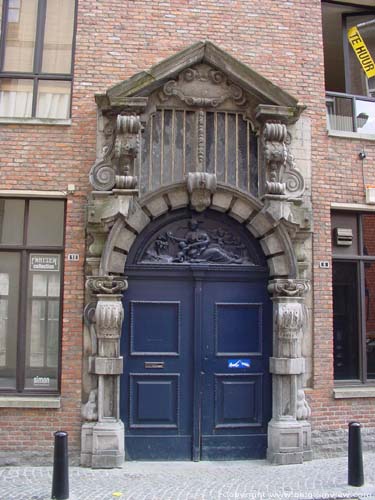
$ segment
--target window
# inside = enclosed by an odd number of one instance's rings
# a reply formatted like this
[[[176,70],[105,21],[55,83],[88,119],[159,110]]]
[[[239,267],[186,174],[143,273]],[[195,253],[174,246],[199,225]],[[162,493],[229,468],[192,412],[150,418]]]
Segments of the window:
[[[346,214],[334,213],[332,218],[333,234],[333,302],[334,336],[334,374],[336,380],[346,380],[362,382],[375,382],[375,214]]]
[[[0,117],[66,119],[70,117],[70,108],[72,77],[72,62],[75,9],[75,0],[0,0],[1,32],[0,57]]]
[[[58,200],[38,200],[8,199],[0,198],[0,391],[19,393],[38,393],[59,392],[59,364],[61,320],[61,288],[63,253],[64,201]]]
[[[338,130],[350,132],[359,132],[367,134],[375,134],[375,77],[368,77],[359,62],[357,57],[348,40],[347,33],[350,28],[357,27],[360,34],[371,56],[375,60],[375,13],[366,2],[359,6],[338,2],[322,2],[322,13],[325,71],[325,80],[327,95],[328,127],[333,130]]]

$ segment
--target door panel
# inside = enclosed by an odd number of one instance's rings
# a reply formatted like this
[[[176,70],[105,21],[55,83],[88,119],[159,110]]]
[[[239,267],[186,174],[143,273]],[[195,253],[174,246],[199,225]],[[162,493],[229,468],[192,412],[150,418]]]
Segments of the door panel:
[[[192,287],[189,280],[179,279],[137,279],[129,277],[129,293],[124,294],[124,332],[122,338],[122,352],[126,354],[121,395],[121,410],[125,426],[125,441],[126,455],[128,459],[191,459],[192,411],[192,375],[193,371],[192,356],[193,340],[192,317]]]
[[[217,280],[211,277],[204,284],[202,302],[205,313],[203,320],[203,334],[202,419],[202,439],[201,458],[206,459],[256,458],[265,456],[267,424],[270,418],[271,400],[270,374],[268,372],[268,361],[271,347],[269,338],[263,334],[263,330],[270,332],[271,309],[264,282],[254,282],[246,281],[239,275],[230,282]]]
[[[125,447],[127,459],[189,460],[193,459],[236,459],[265,457],[267,424],[270,417],[271,401],[271,383],[268,367],[271,345],[272,309],[267,293],[264,275],[255,279],[251,271],[225,270],[209,270],[196,265],[194,269],[188,269],[173,278],[172,274],[156,278],[129,277],[129,288],[124,297],[125,319],[122,340],[122,352],[126,355],[121,395],[122,417],[126,427]],[[237,360],[242,360],[242,366],[235,364]]]

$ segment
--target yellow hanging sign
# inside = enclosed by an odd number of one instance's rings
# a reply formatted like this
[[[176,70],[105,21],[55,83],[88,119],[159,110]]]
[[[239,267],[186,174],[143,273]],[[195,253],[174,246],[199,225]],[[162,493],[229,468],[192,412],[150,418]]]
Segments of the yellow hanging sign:
[[[367,48],[356,26],[354,26],[348,30],[348,39],[360,63],[368,78],[375,77],[375,64],[372,58],[370,53]]]

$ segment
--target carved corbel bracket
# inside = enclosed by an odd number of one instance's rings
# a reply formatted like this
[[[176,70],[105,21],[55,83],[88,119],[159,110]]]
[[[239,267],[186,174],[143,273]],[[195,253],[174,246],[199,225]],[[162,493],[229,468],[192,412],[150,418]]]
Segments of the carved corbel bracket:
[[[305,190],[305,182],[303,177],[296,166],[294,157],[289,149],[291,138],[286,125],[295,121],[295,117],[302,111],[302,108],[287,108],[275,106],[258,106],[256,117],[258,121],[262,124],[262,131],[261,138],[265,172],[264,173],[264,183],[265,197],[271,197],[293,201],[300,200]]]
[[[142,128],[139,115],[126,114],[128,115],[118,115],[115,128],[110,135],[110,143],[104,148],[103,157],[97,160],[92,167],[89,174],[89,180],[94,189],[98,191],[110,191],[114,188],[121,189],[135,189],[137,185],[137,178],[134,174],[134,164],[139,152],[140,146],[140,142],[139,135]]]
[[[186,179],[187,185],[187,189],[190,195],[190,201],[191,205],[197,212],[201,212],[205,210],[211,203],[211,196],[216,190],[217,186],[217,182],[216,175],[203,172],[196,172],[192,173],[189,173]]]

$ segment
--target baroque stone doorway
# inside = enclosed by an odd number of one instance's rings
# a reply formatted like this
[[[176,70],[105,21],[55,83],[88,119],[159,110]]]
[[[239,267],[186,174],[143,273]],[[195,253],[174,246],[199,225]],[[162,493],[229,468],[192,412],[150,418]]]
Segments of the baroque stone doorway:
[[[124,312],[121,301],[128,285],[124,270],[134,244],[147,226],[159,218],[188,208],[200,213],[211,210],[233,219],[257,241],[265,255],[269,274],[268,289],[273,305],[273,346],[267,373],[272,374],[272,418],[269,423],[267,456],[274,463],[298,463],[311,458],[309,409],[304,392],[305,361],[302,352],[303,337],[308,325],[307,309],[304,303],[304,295],[309,292],[308,273],[310,262],[305,247],[311,236],[310,200],[305,188],[305,179],[297,167],[289,146],[294,132],[298,141],[295,125],[302,110],[293,98],[209,42],[197,44],[152,68],[147,74],[140,74],[108,90],[106,94],[98,97],[98,157],[89,174],[93,188],[88,209],[87,301],[85,338],[83,415],[85,420],[82,431],[82,463],[96,467],[112,467],[120,465],[124,458],[124,427],[120,417],[120,378],[123,371],[123,359],[120,353],[120,341]],[[186,240],[172,258],[184,260],[189,253]]]

